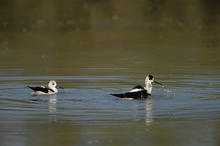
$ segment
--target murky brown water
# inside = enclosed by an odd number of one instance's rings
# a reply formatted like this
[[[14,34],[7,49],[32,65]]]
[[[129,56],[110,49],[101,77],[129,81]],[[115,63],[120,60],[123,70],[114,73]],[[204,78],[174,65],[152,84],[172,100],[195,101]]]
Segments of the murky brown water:
[[[219,22],[220,10],[218,1],[207,2],[206,0],[189,2],[181,1],[141,0],[134,3],[126,1],[72,1],[64,2],[59,1],[53,2],[45,1],[31,2],[14,0],[14,1],[1,3],[1,14],[0,31],[0,141],[3,146],[38,145],[162,145],[220,145],[220,127],[220,99],[219,95],[220,77],[220,43]],[[144,80],[147,74],[153,74],[158,82],[164,83],[164,87],[155,85],[153,90],[152,97],[146,100],[121,100],[109,94],[112,93],[125,92],[137,84],[144,85]],[[33,97],[26,85],[47,85],[50,79],[56,80],[60,86],[66,88],[54,96],[43,96]]]

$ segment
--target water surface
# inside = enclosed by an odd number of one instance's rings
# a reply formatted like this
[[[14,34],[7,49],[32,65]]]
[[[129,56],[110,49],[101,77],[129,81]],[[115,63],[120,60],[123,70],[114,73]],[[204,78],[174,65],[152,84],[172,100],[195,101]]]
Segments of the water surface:
[[[123,2],[91,2],[85,1],[77,3],[72,1],[67,5],[59,3],[50,4],[46,2],[40,1],[36,5],[31,3],[18,2],[13,5],[5,3],[8,9],[1,9],[1,11],[7,12],[8,16],[2,15],[3,21],[1,27],[0,44],[0,141],[3,146],[20,145],[200,145],[219,145],[220,130],[219,117],[220,108],[219,87],[220,83],[219,34],[219,8],[213,3],[209,5],[203,1],[191,3],[183,3],[181,9],[185,15],[179,13],[180,5],[176,3],[157,1],[140,1],[136,4],[126,3],[126,7],[122,8]],[[145,100],[122,100],[109,94],[114,93],[119,93],[128,91],[134,86],[139,84],[143,86],[145,77],[151,73],[158,82],[163,83],[164,87],[154,85],[152,97]],[[52,79],[56,80],[59,85],[65,88],[55,95],[31,96],[31,91],[26,85],[38,86],[45,85]],[[42,13],[34,13],[30,16],[25,13],[31,10]],[[26,7],[17,13],[11,11]],[[192,10],[196,16],[188,15]]]

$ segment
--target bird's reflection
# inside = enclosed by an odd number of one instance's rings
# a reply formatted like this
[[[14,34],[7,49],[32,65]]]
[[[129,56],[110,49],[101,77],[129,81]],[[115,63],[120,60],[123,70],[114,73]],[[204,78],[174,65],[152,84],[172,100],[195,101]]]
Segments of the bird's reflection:
[[[153,104],[152,103],[152,99],[151,98],[147,98],[146,101],[146,115],[145,122],[148,126],[152,124],[153,122],[152,106]]]
[[[49,118],[51,122],[56,122],[57,121],[56,112],[57,108],[56,107],[57,102],[58,98],[57,100],[57,95],[51,95],[48,102],[50,102],[48,104]]]

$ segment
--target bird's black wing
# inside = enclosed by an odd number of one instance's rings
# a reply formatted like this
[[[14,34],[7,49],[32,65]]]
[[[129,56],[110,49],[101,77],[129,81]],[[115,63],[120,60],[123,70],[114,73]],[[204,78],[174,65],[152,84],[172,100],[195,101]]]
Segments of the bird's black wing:
[[[132,88],[135,89],[143,89],[145,88],[139,85],[136,86]]]
[[[55,91],[49,88],[46,88],[49,90],[53,92],[55,92]]]
[[[145,99],[149,96],[151,95],[149,94],[148,94],[146,90],[142,90],[140,91],[135,92],[131,92],[116,94],[111,94],[111,95],[122,98],[126,98],[141,99]]]
[[[29,88],[36,92],[39,91],[46,93],[48,93],[48,88],[42,87],[34,87],[28,86]],[[54,90],[50,89],[51,90],[53,91]]]

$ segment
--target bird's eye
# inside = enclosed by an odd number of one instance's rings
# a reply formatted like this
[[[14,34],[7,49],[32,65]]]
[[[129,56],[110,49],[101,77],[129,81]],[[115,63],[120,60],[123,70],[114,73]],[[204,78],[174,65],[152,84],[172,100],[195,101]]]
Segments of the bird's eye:
[[[149,80],[153,80],[153,76],[151,75],[148,76]]]

